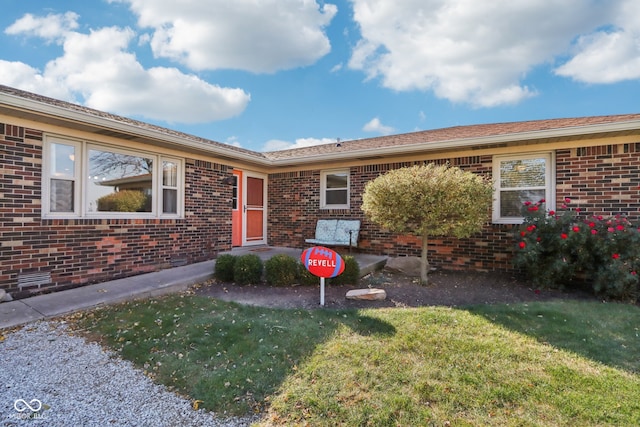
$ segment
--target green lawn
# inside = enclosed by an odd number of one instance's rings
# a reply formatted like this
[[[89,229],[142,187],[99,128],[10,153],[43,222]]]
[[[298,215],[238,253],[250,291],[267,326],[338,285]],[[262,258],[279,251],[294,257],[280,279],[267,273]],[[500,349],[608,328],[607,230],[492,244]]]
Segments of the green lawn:
[[[198,402],[200,406],[222,414],[245,414],[250,411],[264,412],[264,424],[411,426],[418,425],[568,425],[640,425],[640,307],[628,305],[570,301],[545,303],[470,307],[466,310],[437,307],[339,311],[327,310],[278,310],[243,306],[191,295],[175,295],[162,298],[128,303],[88,313],[76,324],[130,359],[156,379]]]

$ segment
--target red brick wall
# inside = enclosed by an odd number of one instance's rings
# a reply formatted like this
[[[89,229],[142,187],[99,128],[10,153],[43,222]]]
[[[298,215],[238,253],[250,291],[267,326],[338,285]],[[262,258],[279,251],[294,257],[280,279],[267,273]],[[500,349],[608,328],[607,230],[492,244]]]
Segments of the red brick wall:
[[[592,215],[613,215],[622,214],[636,222],[640,217],[640,142],[629,144],[609,145],[562,150],[556,151],[557,183],[557,206],[561,206],[565,197],[572,198],[571,207],[579,207]]]
[[[32,292],[62,288],[129,276],[181,264],[197,262],[214,258],[217,252],[231,249],[231,187],[220,183],[221,179],[230,174],[231,169],[225,165],[191,159],[185,159],[186,184],[185,219],[41,219],[42,132],[0,123],[0,162],[2,173],[0,185],[0,288],[13,292],[18,291],[18,278],[35,274],[50,273],[50,284],[27,288]]]
[[[362,201],[361,196],[366,182],[389,170],[420,163],[421,161],[351,167],[351,210],[328,211],[319,209],[320,170],[274,174],[269,176],[270,200],[269,244],[305,248],[304,239],[313,237],[317,220],[321,218],[349,217],[363,220],[358,249],[362,252],[398,256],[420,256],[422,242],[416,237],[399,235],[383,231],[366,219],[360,209]],[[640,163],[638,159],[640,148],[640,143],[561,150],[556,151],[556,186],[557,206],[561,206],[565,197],[569,197],[584,210],[591,214],[615,215],[624,214],[636,220],[640,217]],[[432,265],[448,269],[474,269],[480,271],[512,271],[511,258],[513,251],[512,225],[492,224],[488,222],[482,233],[467,239],[431,239],[429,247],[429,255]],[[473,156],[460,158],[442,158],[437,163],[448,162],[455,166],[491,177],[492,173],[492,156]]]
[[[338,210],[328,210],[320,209],[320,170],[274,174],[269,175],[269,244],[277,246],[305,247],[304,239],[314,237],[316,221],[322,218],[352,218],[362,220],[359,241],[359,252],[381,254],[392,256],[421,256],[421,240],[413,236],[400,235],[384,231],[367,219],[361,211],[362,197],[365,184],[386,171],[422,163],[418,161],[398,163],[359,166],[350,168],[351,192],[350,209]],[[487,225],[482,233],[469,239],[432,239],[429,248],[430,262],[434,265],[449,269],[471,268],[483,271],[511,269],[510,255],[512,251],[511,225]],[[438,163],[448,162],[455,166],[491,177],[492,156],[472,156],[468,157],[439,159]]]

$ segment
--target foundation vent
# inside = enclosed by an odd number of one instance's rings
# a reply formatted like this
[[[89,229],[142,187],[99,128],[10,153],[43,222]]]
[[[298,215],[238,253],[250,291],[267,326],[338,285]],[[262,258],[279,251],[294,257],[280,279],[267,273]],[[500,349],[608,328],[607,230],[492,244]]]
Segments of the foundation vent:
[[[20,274],[18,277],[18,287],[21,291],[25,288],[31,288],[35,287],[39,288],[43,285],[47,285],[51,284],[51,272],[39,272],[37,273],[32,273]]]

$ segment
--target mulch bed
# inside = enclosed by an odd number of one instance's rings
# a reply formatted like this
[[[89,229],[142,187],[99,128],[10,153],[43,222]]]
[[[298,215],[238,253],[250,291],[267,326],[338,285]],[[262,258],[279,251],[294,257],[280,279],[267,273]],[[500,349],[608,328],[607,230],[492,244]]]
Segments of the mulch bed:
[[[582,291],[566,291],[547,289],[538,289],[514,276],[505,274],[491,273],[436,271],[429,274],[429,283],[425,286],[419,284],[417,278],[409,277],[399,273],[383,270],[364,277],[357,286],[325,285],[325,307],[330,309],[398,307],[439,306],[455,307],[482,304],[513,303],[566,299],[597,300],[593,295]],[[197,287],[195,292],[200,295],[204,295],[223,300],[253,305],[275,308],[300,308],[307,309],[320,308],[320,285],[308,286],[274,287],[265,284],[241,286],[233,283],[222,283],[212,280]],[[368,287],[385,289],[388,297],[382,301],[365,301],[349,300],[344,297],[349,290]]]

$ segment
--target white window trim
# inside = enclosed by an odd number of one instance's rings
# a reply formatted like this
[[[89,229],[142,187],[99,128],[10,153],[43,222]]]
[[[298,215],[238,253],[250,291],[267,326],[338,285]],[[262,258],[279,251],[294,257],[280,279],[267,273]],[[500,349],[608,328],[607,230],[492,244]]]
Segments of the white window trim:
[[[48,138],[43,147],[43,172],[41,186],[42,184],[42,216],[48,218],[78,218],[81,214],[81,203],[80,203],[82,191],[82,143],[76,140],[57,138]],[[51,180],[54,179],[51,168],[51,143],[63,144],[75,147],[74,160],[74,174],[73,178],[69,177],[74,183],[74,212],[51,212],[50,197]]]
[[[111,219],[152,219],[156,218],[167,219],[177,219],[184,218],[185,178],[184,159],[138,150],[119,147],[87,141],[80,141],[64,137],[48,136],[44,139],[43,150],[42,203],[42,218],[47,219],[69,219],[88,218]],[[152,158],[154,166],[152,174],[153,178],[152,186],[153,200],[152,212],[138,212],[134,213],[122,212],[88,212],[87,184],[88,154],[90,149],[96,149]],[[51,181],[50,148],[53,143],[71,145],[75,147],[77,159],[74,163],[76,175],[74,193],[74,212],[50,212],[50,189]],[[175,162],[178,168],[177,177],[177,213],[163,213],[162,168],[163,161]]]
[[[350,169],[337,169],[335,170],[327,170],[321,171],[320,188],[320,209],[350,209]],[[335,174],[346,174],[347,178],[347,188],[346,186],[347,194],[347,204],[327,204],[326,199],[326,194],[327,188],[326,184],[327,180],[327,175],[332,175]]]
[[[522,216],[514,217],[500,217],[500,196],[501,192],[500,181],[500,162],[506,160],[518,160],[544,158],[546,162],[547,166],[545,170],[545,187],[546,201],[545,206],[546,210],[555,210],[556,186],[555,179],[556,175],[555,160],[555,152],[537,152],[533,153],[527,153],[508,155],[502,155],[494,156],[492,165],[494,186],[494,194],[492,214],[492,222],[498,224],[521,224],[524,219]]]

